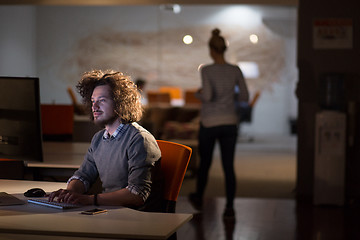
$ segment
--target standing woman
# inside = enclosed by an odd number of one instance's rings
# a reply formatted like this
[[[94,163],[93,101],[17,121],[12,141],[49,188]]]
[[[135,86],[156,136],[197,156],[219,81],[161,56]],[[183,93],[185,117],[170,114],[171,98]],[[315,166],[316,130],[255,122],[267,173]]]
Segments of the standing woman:
[[[224,219],[235,219],[235,214],[233,205],[236,187],[236,179],[234,169],[234,159],[235,149],[238,132],[238,125],[239,119],[235,109],[236,101],[241,101],[248,102],[249,94],[243,75],[239,67],[228,63],[225,59],[224,54],[227,48],[224,38],[220,34],[220,29],[213,29],[209,43],[210,55],[214,63],[204,66],[201,70],[202,89],[199,90],[198,95],[202,103],[200,118],[199,142],[200,164],[197,180],[196,193],[190,194],[189,199],[196,209],[201,209],[202,205],[202,201],[208,178],[208,174],[212,161],[214,147],[217,139],[220,145],[222,165],[225,174],[226,204],[223,216]],[[235,94],[236,85],[241,93]]]

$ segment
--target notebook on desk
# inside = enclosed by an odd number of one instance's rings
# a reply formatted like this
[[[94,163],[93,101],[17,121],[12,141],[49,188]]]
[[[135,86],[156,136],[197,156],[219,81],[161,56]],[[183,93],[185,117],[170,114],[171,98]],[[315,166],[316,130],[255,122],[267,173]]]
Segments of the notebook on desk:
[[[20,205],[25,204],[25,202],[14,196],[5,192],[0,192],[0,206],[5,206],[16,205]]]

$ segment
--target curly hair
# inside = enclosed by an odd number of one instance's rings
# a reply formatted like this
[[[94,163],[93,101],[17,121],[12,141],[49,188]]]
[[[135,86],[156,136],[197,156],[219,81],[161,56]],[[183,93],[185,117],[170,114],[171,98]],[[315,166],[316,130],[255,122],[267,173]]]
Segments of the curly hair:
[[[84,73],[81,79],[76,86],[77,89],[81,96],[86,109],[90,114],[91,119],[93,119],[93,115],[91,113],[92,107],[92,103],[91,99],[93,91],[97,86],[105,85],[109,85],[111,89],[111,95],[114,102],[114,111],[120,119],[122,123],[127,123],[136,122],[140,120],[142,116],[143,112],[143,108],[141,104],[141,96],[135,84],[130,80],[130,76],[126,76],[121,72],[117,72],[113,70],[92,70],[92,71]]]

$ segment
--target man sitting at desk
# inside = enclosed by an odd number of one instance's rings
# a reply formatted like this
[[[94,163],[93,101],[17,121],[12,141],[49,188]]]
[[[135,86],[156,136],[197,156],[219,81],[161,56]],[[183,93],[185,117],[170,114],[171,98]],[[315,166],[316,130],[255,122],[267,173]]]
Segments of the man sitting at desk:
[[[153,135],[136,123],[142,117],[142,109],[139,92],[133,82],[126,76],[119,72],[94,70],[85,74],[76,86],[87,108],[92,112],[91,117],[94,123],[106,127],[94,135],[87,153],[81,166],[68,181],[67,188],[52,192],[49,196],[49,201],[54,201],[87,205],[115,205],[131,207],[148,211],[159,211],[162,198],[160,170],[160,162],[161,152]],[[99,177],[102,183],[103,193],[92,195],[85,194]]]

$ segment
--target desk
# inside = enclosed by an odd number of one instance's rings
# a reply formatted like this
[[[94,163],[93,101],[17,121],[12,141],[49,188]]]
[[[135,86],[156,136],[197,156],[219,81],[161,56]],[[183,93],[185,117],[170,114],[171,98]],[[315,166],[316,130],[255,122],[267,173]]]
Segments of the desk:
[[[74,120],[73,133],[72,140],[75,142],[90,142],[92,138],[95,133],[102,129],[101,127],[94,124],[92,120],[91,121],[89,115],[74,115]]]
[[[29,167],[53,167],[55,166],[61,168],[78,168],[82,162],[87,151],[90,146],[90,141],[89,143],[75,142],[43,142],[43,154],[44,162],[29,162]]]
[[[66,179],[71,176],[72,176],[73,172],[79,168],[90,145],[90,143],[70,142],[43,142],[43,162],[27,162],[26,167],[30,170],[33,175],[33,180],[43,180],[43,176],[52,176],[54,181],[56,178],[60,178],[62,180]]]
[[[6,206],[0,206],[0,239],[36,239],[45,235],[50,239],[72,239],[73,237],[86,238],[104,238],[117,239],[121,238],[130,239],[166,239],[174,233],[175,231],[192,218],[192,214],[152,213],[143,212],[121,207],[117,208],[103,206],[102,208],[108,209],[107,213],[95,215],[81,215],[80,211],[93,208],[95,206],[85,206],[79,209],[67,210],[59,210],[32,204],[24,204],[26,205]],[[26,190],[33,187],[40,187],[47,191],[52,191],[61,187],[65,187],[65,183],[7,180],[0,180],[0,189],[26,200],[22,193]],[[32,234],[35,238],[30,238]]]

